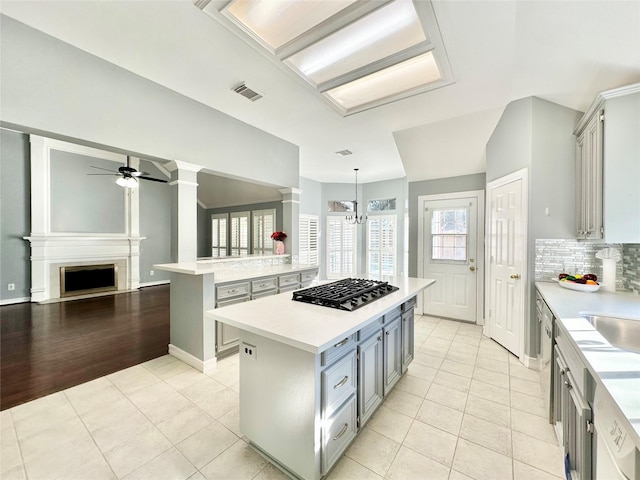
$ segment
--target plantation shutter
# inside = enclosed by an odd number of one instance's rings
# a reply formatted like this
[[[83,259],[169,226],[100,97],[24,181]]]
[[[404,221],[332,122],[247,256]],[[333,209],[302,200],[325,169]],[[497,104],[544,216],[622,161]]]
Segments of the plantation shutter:
[[[395,275],[396,239],[396,215],[377,215],[375,216],[370,216],[367,225],[367,270],[369,274],[388,275]]]
[[[318,228],[319,220],[317,216],[309,215],[300,215],[299,222],[299,263],[307,265],[317,265],[319,262],[318,247]]]
[[[230,214],[231,226],[231,255],[240,256],[244,256],[248,255],[248,246],[249,242],[248,233],[250,212],[235,212]]]
[[[211,216],[212,234],[212,257],[223,257],[227,256],[227,232],[228,214],[217,214]]]
[[[356,253],[355,242],[356,236],[355,225],[347,224],[343,216],[328,216],[327,221],[327,278],[338,278],[353,275],[355,271],[355,254]]]
[[[253,253],[263,255],[273,253],[273,240],[271,239],[271,235],[275,230],[275,209],[271,209],[267,210],[257,210],[252,212],[252,245]]]

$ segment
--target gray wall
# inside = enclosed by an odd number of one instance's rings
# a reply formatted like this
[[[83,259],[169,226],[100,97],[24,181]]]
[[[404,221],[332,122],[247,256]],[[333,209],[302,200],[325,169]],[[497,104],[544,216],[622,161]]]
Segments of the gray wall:
[[[140,235],[147,238],[140,243],[140,283],[167,281],[170,279],[170,273],[165,271],[153,269],[154,264],[171,263],[171,231],[172,227],[171,188],[168,184],[139,180],[139,202],[140,220],[139,227]],[[150,161],[140,161],[140,171],[148,172],[151,177],[167,179]],[[154,270],[154,276],[150,275],[150,270]]]
[[[207,210],[198,204],[197,209],[197,257],[207,257],[211,255],[211,240],[210,215]]]
[[[474,174],[469,175],[413,182],[409,182],[408,186],[409,220],[409,276],[417,277],[418,251],[418,197],[421,196],[479,190],[485,190],[485,174]]]
[[[300,202],[299,213],[302,214],[314,215],[321,216],[322,211],[327,209],[322,204],[322,183],[306,178],[300,176],[299,185],[302,192],[300,196]]]
[[[487,145],[487,183],[523,168],[527,168],[529,176],[528,195],[529,209],[527,221],[528,225],[527,278],[525,305],[525,354],[534,357],[539,353],[539,332],[535,314],[535,285],[534,281],[535,263],[535,238],[574,238],[575,221],[575,137],[571,134],[581,116],[580,112],[533,97],[513,101],[506,108]],[[549,217],[544,213],[547,206],[550,211]]]
[[[122,164],[110,161],[52,149],[50,155],[50,184],[51,232],[98,233],[126,233],[125,216],[125,203],[126,191],[115,183],[115,177],[109,177],[108,172],[91,168],[91,165],[116,172]],[[99,173],[108,175],[87,175]]]
[[[31,279],[30,274],[30,251],[29,242],[21,238],[30,234],[30,148],[28,136],[21,133],[0,129],[0,302],[12,299],[21,299],[30,298]],[[15,283],[15,291],[8,291],[7,283]]]
[[[2,76],[0,87],[0,119],[4,125],[29,133],[49,132],[48,136],[66,137],[77,142],[129,152],[144,158],[175,159],[193,163],[214,171],[283,187],[297,187],[299,180],[299,148],[294,145],[132,73],[3,15],[0,19],[0,69]]]

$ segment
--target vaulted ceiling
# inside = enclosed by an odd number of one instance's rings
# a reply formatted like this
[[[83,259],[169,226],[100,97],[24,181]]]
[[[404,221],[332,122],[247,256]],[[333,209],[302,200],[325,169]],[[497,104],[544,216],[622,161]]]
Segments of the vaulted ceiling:
[[[484,147],[505,106],[512,100],[534,95],[584,112],[597,92],[640,81],[640,0],[509,1],[459,0],[433,1],[433,6],[455,79],[454,84],[345,117],[320,100],[305,82],[272,60],[267,53],[220,18],[211,18],[187,0],[105,1],[20,1],[0,2],[0,9],[4,14],[193,99],[300,146],[300,175],[322,182],[352,182],[353,167],[360,167],[359,181],[368,182],[407,176],[412,181],[485,172]],[[242,81],[264,93],[264,98],[252,103],[231,90]],[[354,155],[340,158],[335,151],[350,149]],[[214,0],[220,7],[227,2]]]

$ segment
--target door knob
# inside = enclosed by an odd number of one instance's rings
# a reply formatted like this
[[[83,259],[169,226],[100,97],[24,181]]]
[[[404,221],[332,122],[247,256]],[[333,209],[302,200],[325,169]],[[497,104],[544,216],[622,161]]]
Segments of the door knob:
[[[476,270],[475,266],[470,266],[469,268],[472,272]]]
[[[511,280],[512,279],[515,279],[516,280],[521,278],[519,274],[512,274],[514,275],[510,275]]]

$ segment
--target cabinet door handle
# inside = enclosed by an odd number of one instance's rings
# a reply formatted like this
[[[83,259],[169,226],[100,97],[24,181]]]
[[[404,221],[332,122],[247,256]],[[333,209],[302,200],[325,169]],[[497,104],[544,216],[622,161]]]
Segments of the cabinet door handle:
[[[340,342],[334,345],[335,348],[340,347],[348,343],[349,339],[348,337],[346,338]]]
[[[386,335],[389,336],[391,332],[389,331],[385,332]]]
[[[382,337],[380,335],[377,339],[377,341],[382,341]]]
[[[338,388],[344,385],[348,380],[348,375],[344,375],[346,376],[337,384],[333,386],[334,389]]]
[[[343,427],[339,433],[334,437],[333,438],[334,441],[337,440],[345,434],[348,428],[348,423],[345,423]]]
[[[571,389],[572,387],[571,383],[569,381],[565,381],[564,384],[568,389]]]

